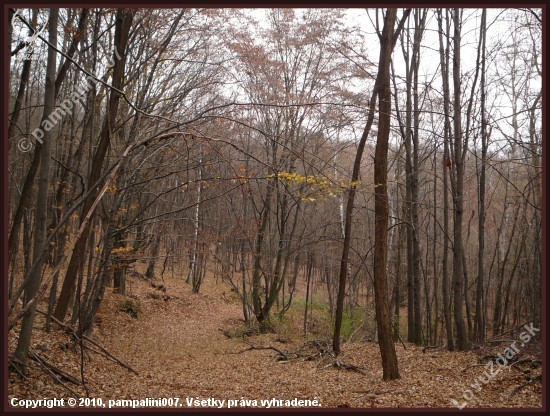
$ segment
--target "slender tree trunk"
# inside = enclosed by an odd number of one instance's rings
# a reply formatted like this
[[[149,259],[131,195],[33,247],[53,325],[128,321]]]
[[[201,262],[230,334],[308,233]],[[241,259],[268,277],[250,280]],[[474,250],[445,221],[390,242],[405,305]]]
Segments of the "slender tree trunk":
[[[508,260],[514,238],[517,222],[519,215],[520,205],[518,202],[514,217],[513,223],[511,226],[511,234],[508,239],[508,245],[505,253],[503,256],[502,263],[499,269],[499,280],[497,286],[494,309],[493,320],[493,336],[498,334],[501,323],[503,290],[505,270]],[[501,229],[501,235],[505,237],[505,232]],[[500,228],[505,228],[504,220]]]
[[[399,341],[400,319],[401,288],[400,290],[401,283],[400,281],[402,274],[402,259],[403,229],[402,225],[398,225],[398,238],[396,262],[396,272],[395,295],[395,307],[394,328],[394,341]],[[398,183],[396,188],[397,200],[397,206],[396,210],[398,214],[404,211],[403,205],[401,201],[399,189],[401,185]],[[401,182],[401,159],[399,156],[397,163],[397,171],[396,176],[398,181]]]
[[[11,49],[12,37],[13,30],[12,23],[11,23],[13,19],[14,14],[11,8],[9,8],[8,11],[8,41],[9,49]],[[8,69],[11,70],[11,53],[9,54],[8,63]],[[11,51],[12,50],[8,51],[11,52]]]
[[[450,164],[449,143],[451,139],[450,111],[449,106],[450,101],[449,80],[449,38],[447,35],[447,45],[444,49],[443,40],[443,22],[442,9],[438,9],[438,18],[440,53],[440,61],[442,72],[444,103],[445,124],[444,129],[443,182],[443,244],[442,275],[443,311],[444,312],[445,324],[447,339],[447,347],[449,351],[454,351],[454,344],[452,327],[451,306],[449,288],[448,262],[449,240],[449,215],[448,184],[448,172],[451,168]],[[449,19],[447,14],[445,33],[449,34],[450,28]]]
[[[46,236],[49,179],[50,171],[50,155],[52,136],[51,128],[45,127],[51,124],[49,118],[54,106],[55,78],[57,52],[52,48],[48,48],[48,53],[46,74],[44,108],[41,125],[45,131],[42,138],[41,149],[40,172],[37,196],[37,209],[33,250],[33,260],[40,259],[31,271],[31,277],[25,289],[25,305],[38,293],[42,278],[43,253]],[[25,375],[25,366],[29,350],[36,308],[35,301],[23,317],[17,346],[14,355],[22,364],[21,373]],[[53,45],[57,46],[58,15],[59,9],[51,8],[49,19],[49,42]]]
[[[412,66],[409,60],[409,43],[407,40],[406,49],[402,42],[403,54],[405,58],[406,74],[406,104],[405,127],[404,131],[405,157],[406,191],[405,201],[404,205],[405,209],[405,219],[407,223],[406,232],[406,253],[407,275],[407,342],[414,342],[416,333],[415,324],[415,292],[413,242],[413,232],[414,234],[412,215],[413,170],[412,155],[412,137],[413,133],[412,126]],[[403,35],[402,39],[406,38]]]
[[[117,50],[113,54],[114,65],[112,86],[120,90],[124,84],[125,51],[135,10],[118,9],[115,30],[115,39],[114,43]],[[111,89],[106,118],[103,125],[97,150],[93,158],[91,172],[88,181],[88,188],[92,186],[99,180],[105,156],[110,143],[111,133],[114,130],[120,97],[120,93]],[[67,312],[71,292],[73,292],[80,261],[84,261],[86,243],[90,230],[86,227],[73,252],[65,276],[62,288],[53,316],[62,322]],[[80,220],[81,224],[97,195],[97,191],[90,194],[86,199],[83,206]],[[119,61],[118,56],[122,57]]]
[[[22,218],[24,212],[32,198],[32,190],[34,179],[38,169],[41,158],[41,152],[42,146],[37,146],[35,150],[31,164],[27,173],[23,187],[21,192],[21,196],[13,218],[8,240],[8,264],[10,264],[18,245],[18,237]],[[55,80],[54,101],[58,94],[61,85],[64,80],[68,66],[71,62],[67,59],[61,69]],[[68,56],[73,56],[80,40],[80,36],[75,37],[71,46],[67,52]],[[83,29],[85,25],[87,14],[83,10],[79,27],[84,34]],[[17,119],[14,119],[10,125],[10,129],[15,126]],[[12,137],[10,133],[9,137]]]
[[[481,76],[481,140],[482,142],[479,180],[478,193],[478,266],[475,309],[476,308],[474,337],[477,342],[481,344],[485,339],[485,320],[483,301],[484,273],[485,220],[485,198],[486,176],[486,165],[488,141],[490,133],[487,132],[487,123],[485,115],[485,103],[486,99],[485,88],[486,47],[486,9],[482,9],[481,26],[482,47]]]
[[[532,185],[534,189],[533,193],[535,206],[532,223],[535,231],[533,242],[535,249],[535,254],[532,259],[533,263],[532,282],[533,292],[531,306],[531,312],[533,316],[535,327],[540,328],[541,324],[542,310],[542,297],[541,292],[542,286],[542,282],[540,278],[542,269],[541,240],[542,227],[541,222],[542,196],[542,169],[539,143],[536,130],[536,115],[537,103],[543,98],[540,90],[530,110],[530,127],[529,132],[531,153],[532,151],[533,179]]]
[[[8,139],[15,139],[17,132],[22,132],[22,130],[17,124],[22,111],[21,110],[23,103],[26,89],[30,75],[32,63],[32,59],[25,59],[22,67],[19,86],[14,105],[9,122],[8,133]],[[21,192],[19,201],[23,203],[21,207],[16,209],[14,217],[12,221],[12,228],[8,240],[8,265],[12,265],[12,270],[14,270],[16,263],[15,259],[18,249],[20,229],[21,222],[25,214],[24,213],[32,196],[30,192]],[[32,187],[40,159],[39,148],[35,147],[30,169],[32,173],[29,177],[29,179],[25,178],[24,187],[27,183],[27,188]],[[37,24],[38,9],[34,8],[32,10],[31,26],[36,28]],[[9,44],[11,47],[12,28],[11,24],[14,14],[9,8]],[[12,291],[12,281],[10,284],[9,294],[11,298]],[[9,70],[11,70],[11,53],[9,54],[10,62]],[[33,30],[29,30],[29,36],[33,36]],[[18,145],[20,140],[17,140]]]
[[[158,256],[160,248],[161,236],[162,233],[159,229],[154,237],[153,244],[151,251],[151,256],[149,260],[148,266],[146,270],[145,276],[150,279],[155,279],[155,266]]]
[[[504,305],[500,327],[500,333],[504,332],[505,326],[506,318],[508,314],[508,310],[510,295],[514,277],[522,254],[525,243],[525,239],[526,237],[524,232],[521,240],[519,249],[517,251],[513,266],[511,271],[506,290],[506,295],[504,301]]]
[[[253,277],[252,298],[254,313],[259,324],[262,332],[268,332],[269,328],[269,324],[268,317],[263,315],[263,307],[261,303],[261,286],[260,279],[262,275],[262,271],[261,260],[266,228],[267,228],[270,210],[272,187],[268,185],[267,193],[263,208],[260,217],[260,225],[257,233],[254,256]]]
[[[86,306],[79,311],[79,318],[80,326],[78,332],[79,337],[83,334],[90,335],[97,312],[100,304],[103,299],[106,286],[107,286],[110,272],[111,257],[111,253],[113,249],[115,240],[114,235],[117,230],[117,225],[116,212],[120,202],[121,194],[115,194],[109,211],[108,224],[105,236],[105,241],[102,261],[103,265],[101,273],[98,273],[97,279]],[[123,168],[121,168],[118,175],[123,176]],[[80,298],[80,292],[76,294]],[[112,182],[116,183],[115,177]]]
[[[420,45],[423,34],[427,12],[424,8],[424,14],[420,16],[420,8],[414,13],[415,21],[414,40],[411,67],[413,78],[413,104],[412,165],[411,190],[411,211],[412,233],[413,277],[414,287],[414,342],[418,345],[422,345],[422,326],[421,303],[420,257],[419,215],[418,213],[419,189],[419,128],[420,122],[419,99],[419,91],[418,76],[420,60]],[[429,300],[426,297],[426,304]]]
[[[26,275],[29,271],[32,265],[32,252],[31,254],[32,246],[32,230],[33,218],[32,213],[30,209],[26,209],[23,218],[23,244],[25,248],[23,253],[24,261],[24,274]]]
[[[194,228],[194,235],[193,254],[192,252],[188,276],[186,282],[188,285],[192,280],[193,284],[196,280],[197,261],[197,257],[199,245],[199,224],[200,206],[202,194],[202,147],[199,146],[199,150],[200,154],[199,159],[198,176],[197,193],[197,197],[195,209]]]
[[[467,325],[468,331],[467,330],[468,337],[469,342],[472,340],[473,326],[471,315],[471,308],[468,289],[469,282],[467,268],[466,258],[464,249],[462,253],[463,264],[464,286],[464,295],[466,311],[467,321]]]
[[[385,98],[379,100],[380,116],[387,115],[382,109],[391,110],[389,79],[389,72],[391,56],[396,40],[409,14],[411,9],[406,10],[395,33],[393,31],[397,13],[397,9],[387,9],[381,40],[381,47],[378,73],[370,102],[368,120],[359,143],[353,168],[351,181],[346,208],[344,241],[341,261],[333,341],[333,349],[337,356],[340,352],[340,335],[343,313],[347,268],[351,237],[351,225],[353,214],[353,207],[362,156],[364,149],[374,118],[376,99],[383,85]],[[385,380],[399,378],[396,356],[391,334],[391,325],[388,306],[386,274],[386,264],[387,206],[385,207],[385,217],[381,211],[376,217],[375,228],[386,227],[378,239],[379,247],[384,255],[381,259],[382,264],[376,262],[376,246],[375,250],[375,271],[378,270],[378,274],[375,273],[375,302],[377,310],[377,323],[379,330],[383,332],[380,342],[383,366],[383,376]],[[376,173],[376,164],[387,166],[387,152],[389,133],[389,118],[387,122],[388,135],[385,139],[378,133],[381,146],[377,151],[381,154],[380,158],[375,157],[375,171]],[[381,187],[384,193],[379,196],[387,204],[387,184],[385,180]],[[377,288],[383,292],[377,294]],[[383,175],[388,175],[384,169]],[[376,276],[379,276],[377,285]],[[375,183],[377,177],[375,173]]]
[[[307,322],[308,306],[308,302],[312,303],[310,300],[310,290],[313,267],[314,263],[313,252],[308,251],[306,258],[306,297],[305,301],[304,324],[304,337],[307,333]]]
[[[246,259],[247,255],[245,249],[246,229],[242,223],[242,234],[240,248],[240,267],[242,275],[242,289],[243,295],[242,299],[243,305],[243,314],[246,325],[250,322],[248,300],[246,284]],[[243,222],[247,217],[247,210],[248,202],[244,190],[242,190],[242,198]],[[249,162],[247,157],[246,164],[246,168],[248,169]]]
[[[379,86],[379,74],[374,86],[369,108],[368,120],[359,144],[353,169],[350,187],[348,191],[348,200],[346,205],[344,239],[339,278],[338,292],[336,302],[335,327],[333,337],[333,349],[336,354],[340,354],[340,333],[343,315],[343,310],[345,294],[345,289],[348,265],[348,260],[351,238],[351,224],[353,213],[353,206],[356,190],[356,183],[359,176],[360,162],[361,162],[363,150],[373,122],[376,102]]]
[[[454,8],[454,45],[453,68],[454,96],[454,162],[456,169],[454,204],[454,248],[453,269],[454,291],[454,313],[455,323],[457,330],[457,346],[459,351],[463,351],[467,349],[467,334],[463,316],[463,261],[462,257],[463,245],[463,232],[462,228],[463,216],[463,193],[464,167],[461,120],[461,113],[460,98],[461,100],[460,59],[461,27],[460,8]]]
[[[21,113],[21,109],[27,85],[29,80],[32,61],[31,59],[24,60],[20,78],[20,82],[16,99],[10,120],[9,124],[8,135],[10,139],[14,137],[16,133],[17,122],[18,122]],[[38,10],[33,8],[33,15],[31,21],[31,25],[36,28],[37,20]],[[33,35],[30,32],[29,35]]]
[[[434,296],[435,306],[434,304],[435,314],[433,336],[432,342],[434,346],[438,342],[440,309],[438,288],[439,279],[437,267],[437,245],[438,241],[437,220],[437,175],[438,171],[437,167],[438,163],[437,152],[437,146],[434,140],[434,157],[433,164],[434,168],[433,189],[433,234],[432,257],[432,261],[434,281]]]
[[[392,337],[392,331],[389,311],[386,269],[387,249],[388,204],[387,189],[387,158],[391,116],[390,63],[394,42],[398,34],[393,32],[397,13],[397,9],[392,8],[386,11],[384,26],[380,40],[381,46],[377,83],[379,90],[379,122],[375,154],[374,169],[375,199],[375,238],[374,261],[374,280],[376,319],[382,363],[384,380],[391,380],[400,378],[396,353]],[[410,9],[404,14],[403,19],[407,19]]]

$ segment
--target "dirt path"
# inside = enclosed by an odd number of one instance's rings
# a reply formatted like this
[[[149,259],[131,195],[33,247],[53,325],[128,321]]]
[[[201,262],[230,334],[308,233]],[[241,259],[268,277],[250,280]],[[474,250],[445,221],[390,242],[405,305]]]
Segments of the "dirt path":
[[[160,292],[141,279],[128,278],[128,297],[108,292],[100,310],[100,318],[93,335],[107,350],[133,367],[139,376],[116,364],[92,353],[85,353],[85,377],[90,397],[101,397],[105,403],[110,400],[178,397],[186,408],[186,398],[226,400],[247,400],[254,408],[254,399],[259,408],[260,400],[318,400],[323,407],[452,407],[452,399],[469,407],[541,407],[541,383],[536,383],[511,396],[511,390],[525,382],[525,376],[517,371],[504,370],[491,382],[472,392],[472,399],[463,398],[486,368],[480,366],[462,373],[463,368],[476,363],[475,352],[455,353],[440,351],[423,354],[421,348],[408,344],[406,350],[396,343],[401,380],[383,382],[378,344],[368,342],[344,344],[341,361],[366,368],[366,375],[328,366],[318,360],[283,363],[274,362],[272,350],[257,350],[236,354],[248,347],[239,339],[227,339],[218,328],[234,329],[243,324],[240,301],[224,284],[207,279],[199,294],[193,294],[183,280],[169,279],[165,282],[170,300],[164,301]],[[32,345],[39,345],[43,357],[73,375],[80,375],[79,349],[64,349],[70,342],[70,336],[61,331],[45,332],[38,330]],[[10,377],[9,397],[41,398],[48,397],[72,397],[67,391],[38,370],[31,370],[29,380],[19,382]],[[280,343],[278,334],[268,334],[249,338],[256,345],[273,345],[282,350],[293,350],[305,340],[297,338],[294,343]],[[137,320],[119,310],[119,305],[126,301],[139,302],[141,311]],[[70,386],[84,397],[84,388]],[[16,343],[10,333],[10,350]],[[42,321],[37,321],[37,328],[42,328]]]
[[[113,293],[106,302],[105,312],[107,316],[101,324],[97,336],[109,351],[132,365],[139,372],[140,378],[126,371],[127,385],[104,385],[106,392],[113,388],[116,394],[136,398],[136,393],[146,387],[147,397],[170,397],[193,398],[227,400],[269,400],[274,398],[285,400],[299,399],[306,400],[329,396],[324,391],[327,387],[344,390],[334,384],[343,376],[359,379],[359,374],[338,372],[327,385],[327,371],[316,372],[311,362],[296,362],[288,364],[279,364],[271,360],[274,351],[249,351],[242,354],[235,354],[247,347],[242,341],[226,338],[218,328],[233,329],[242,324],[242,310],[239,303],[223,284],[217,285],[212,282],[204,286],[199,294],[189,294],[189,286],[180,281],[173,281],[166,283],[171,300],[153,299],[149,296],[156,291],[137,280],[131,290],[140,300],[142,312],[137,320],[115,310],[117,305],[124,298]],[[273,344],[282,349],[289,348],[289,344],[280,344],[275,341],[276,333],[254,337],[253,342],[259,345]],[[120,373],[120,368],[113,368],[113,372]]]
[[[150,296],[163,294],[141,282],[135,282],[134,291],[140,302],[140,314],[137,320],[123,313],[116,313],[116,304],[120,302],[121,296],[113,295],[110,300],[111,317],[109,321],[103,322],[100,331],[103,344],[117,356],[133,364],[133,366],[147,382],[151,396],[168,397],[178,392],[186,392],[189,396],[202,395],[209,391],[217,390],[220,384],[219,380],[229,370],[219,358],[227,351],[235,350],[235,345],[217,329],[239,324],[241,313],[236,303],[229,303],[223,300],[224,292],[221,286],[204,287],[210,294],[190,294],[188,285],[174,280],[167,283],[170,300],[155,299]]]
[[[104,339],[105,345],[117,355],[135,364],[147,386],[147,393],[153,397],[170,397],[176,394],[182,397],[225,400],[233,399],[266,400],[274,399],[291,400],[295,398],[310,400],[317,398],[323,406],[364,407],[425,407],[452,406],[451,399],[464,404],[463,394],[476,379],[477,372],[461,373],[461,369],[475,362],[473,353],[457,353],[441,352],[423,355],[420,348],[409,345],[408,350],[398,346],[400,369],[403,379],[388,383],[381,381],[382,372],[377,343],[359,343],[346,345],[341,360],[367,368],[368,374],[364,375],[331,367],[316,367],[318,362],[296,362],[280,364],[271,359],[274,351],[248,351],[242,354],[231,354],[245,349],[246,345],[237,339],[227,339],[218,328],[235,328],[242,323],[242,312],[239,302],[224,285],[208,281],[198,294],[191,294],[183,281],[174,280],[167,283],[168,293],[175,297],[167,301],[151,299],[147,294],[155,291],[140,282],[136,282],[134,289],[142,304],[143,313],[137,321],[122,313],[113,313],[114,320],[104,332],[111,335]],[[496,381],[488,385],[468,402],[469,407],[483,406],[492,407],[526,405],[525,399],[534,406],[537,402],[537,395],[520,394],[510,398],[510,387],[522,384],[522,377],[514,380]],[[280,349],[293,350],[293,345],[278,343],[276,333],[253,337],[252,341],[258,345],[273,345]],[[124,388],[134,398],[140,382],[135,376],[128,376],[137,379]]]

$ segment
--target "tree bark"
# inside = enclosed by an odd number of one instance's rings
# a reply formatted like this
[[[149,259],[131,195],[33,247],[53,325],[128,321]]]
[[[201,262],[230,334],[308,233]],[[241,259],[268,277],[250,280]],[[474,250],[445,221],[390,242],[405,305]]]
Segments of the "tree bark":
[[[485,69],[486,63],[485,59],[486,37],[486,9],[482,9],[481,26],[482,48],[481,73],[481,137],[482,146],[481,151],[481,170],[479,175],[478,198],[478,267],[477,279],[474,331],[474,338],[480,345],[485,339],[485,319],[483,301],[484,273],[484,256],[485,234],[485,198],[486,176],[486,167],[487,151],[489,135],[487,131],[487,123],[485,115],[485,83]]]
[[[412,234],[412,256],[414,295],[414,343],[418,345],[422,344],[421,290],[420,275],[420,247],[418,206],[419,196],[419,126],[420,122],[418,77],[420,58],[420,44],[422,37],[427,13],[424,9],[424,15],[420,16],[418,10],[415,14],[415,22],[414,39],[412,61],[411,66],[413,78],[413,107],[412,162],[411,193],[411,212]]]
[[[442,284],[443,308],[447,341],[447,347],[449,351],[454,351],[454,346],[450,300],[449,287],[448,265],[449,237],[449,211],[448,188],[448,171],[450,168],[445,165],[445,161],[449,161],[449,143],[451,139],[450,111],[449,106],[450,101],[449,80],[449,39],[447,36],[447,45],[444,49],[443,40],[443,22],[442,9],[438,9],[438,26],[440,50],[440,62],[442,70],[445,121],[444,132],[443,177],[443,248],[442,270]],[[449,33],[450,29],[448,15],[445,33]]]
[[[88,182],[88,188],[96,183],[101,175],[102,166],[108,148],[110,144],[111,132],[114,130],[120,95],[117,91],[111,90],[108,108],[108,113],[103,125],[97,150],[92,161],[92,167]],[[73,251],[60,294],[53,316],[60,321],[64,320],[69,304],[70,295],[74,288],[75,283],[80,261],[84,260],[86,243],[89,233],[88,227],[84,232]],[[118,52],[113,53],[113,59],[115,62],[113,72],[112,83],[113,87],[119,90],[122,88],[124,82],[123,77],[124,73],[125,59],[124,53],[128,41],[129,33],[135,11],[131,10],[118,9],[115,31],[115,48],[121,53],[122,59],[114,59]],[[97,195],[97,191],[90,194],[84,203],[81,216],[80,222],[82,222]]]
[[[30,272],[31,276],[25,290],[25,305],[37,294],[42,278],[43,253],[46,236],[49,179],[50,169],[50,155],[52,136],[51,128],[44,127],[44,132],[41,145],[40,173],[37,196],[37,209],[33,250],[33,259],[40,259]],[[55,98],[55,76],[57,52],[53,48],[49,48],[48,53],[46,74],[44,108],[41,126],[46,126],[50,124],[49,117],[53,110]],[[25,366],[28,355],[32,333],[36,308],[36,302],[34,302],[24,315],[17,345],[14,355],[24,366],[19,370],[25,375]],[[49,19],[49,42],[53,45],[57,45],[58,8],[51,8]]]
[[[32,188],[37,171],[39,167],[41,156],[40,154],[42,147],[35,147],[33,158],[25,179],[18,205],[13,218],[8,240],[8,264],[11,264],[12,257],[17,250],[19,231],[24,212],[31,200],[32,194]],[[65,77],[70,62],[67,58],[55,80],[55,84],[54,103],[59,91],[60,87]],[[77,35],[74,39],[67,53],[68,56],[73,57],[81,37]],[[79,26],[82,34],[85,26],[87,15],[84,11],[89,9],[83,9]],[[10,125],[10,131],[17,121],[16,117]],[[19,111],[13,114],[18,117]],[[12,137],[11,132],[8,137]],[[25,61],[30,63],[32,61]]]
[[[453,17],[454,21],[454,45],[453,68],[454,96],[454,160],[456,176],[455,178],[454,211],[454,246],[453,269],[454,291],[454,317],[457,330],[457,346],[459,351],[463,351],[467,349],[467,335],[466,328],[463,316],[463,261],[462,257],[463,247],[463,232],[462,228],[463,216],[463,194],[464,166],[461,121],[461,111],[460,100],[461,96],[460,61],[461,23],[459,8],[455,8]]]
[[[385,94],[379,101],[380,113],[380,124],[377,147],[375,158],[375,180],[376,192],[381,194],[375,196],[375,232],[376,236],[375,249],[375,302],[377,313],[377,323],[380,334],[380,345],[383,367],[383,376],[384,380],[399,378],[395,348],[392,340],[391,325],[389,313],[386,276],[387,228],[388,217],[386,172],[387,164],[387,154],[389,134],[389,118],[382,121],[386,116],[390,118],[391,104],[389,81],[389,73],[391,54],[397,38],[410,12],[410,8],[406,10],[396,32],[393,31],[397,13],[397,9],[387,9],[383,31],[380,37],[381,46],[378,73],[373,90],[369,110],[368,120],[359,144],[354,164],[346,209],[344,242],[339,279],[339,284],[333,341],[333,349],[336,354],[340,354],[340,333],[342,321],[348,258],[351,238],[351,224],[353,213],[353,206],[363,151],[374,117],[376,99],[379,94]]]
[[[387,158],[390,128],[391,112],[390,73],[389,69],[394,40],[397,35],[393,30],[397,13],[397,8],[387,9],[381,40],[381,47],[377,82],[379,90],[378,94],[379,100],[379,123],[375,153],[374,170],[375,198],[375,237],[374,260],[374,280],[376,319],[383,370],[383,380],[391,380],[400,378],[396,353],[392,337],[392,332],[388,301],[388,294],[386,270],[387,250],[387,232],[389,209],[387,191]],[[410,9],[404,14],[403,19],[407,19]]]

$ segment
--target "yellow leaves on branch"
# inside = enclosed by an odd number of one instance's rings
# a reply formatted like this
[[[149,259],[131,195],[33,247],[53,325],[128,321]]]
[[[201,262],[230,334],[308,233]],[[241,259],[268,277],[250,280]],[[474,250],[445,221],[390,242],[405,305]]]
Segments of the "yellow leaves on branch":
[[[268,180],[271,180],[276,177],[278,181],[283,181],[289,184],[300,184],[307,185],[311,189],[312,193],[307,196],[300,196],[301,201],[314,201],[318,199],[311,195],[323,196],[325,201],[328,196],[335,197],[350,187],[356,187],[362,183],[362,181],[347,182],[341,179],[337,181],[337,184],[327,176],[303,175],[296,172],[292,172],[280,171],[276,175],[272,174],[267,176]]]
[[[129,247],[120,247],[112,249],[111,253],[114,254],[119,254],[128,253],[132,251],[133,249],[131,246]]]
[[[239,182],[242,183],[246,183],[248,182],[250,178],[247,176],[238,174],[234,174],[234,179],[232,179],[232,182],[235,183]]]

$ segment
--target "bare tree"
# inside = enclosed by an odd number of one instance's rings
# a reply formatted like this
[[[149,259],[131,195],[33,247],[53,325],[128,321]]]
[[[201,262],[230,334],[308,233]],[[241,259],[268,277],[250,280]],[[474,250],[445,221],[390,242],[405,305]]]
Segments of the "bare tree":
[[[44,130],[41,145],[40,173],[37,196],[37,209],[36,228],[33,245],[33,255],[34,263],[32,268],[29,272],[29,279],[25,291],[24,307],[28,308],[23,318],[17,346],[14,355],[23,365],[20,370],[23,375],[26,371],[25,366],[30,345],[36,308],[36,301],[35,297],[40,287],[42,276],[43,255],[46,237],[46,230],[48,206],[48,192],[50,171],[52,128],[50,117],[54,108],[55,94],[55,77],[57,53],[51,46],[48,50],[44,106],[41,126]],[[53,7],[50,11],[49,24],[49,43],[57,46],[58,15],[60,11]]]
[[[449,74],[449,65],[450,45],[449,36],[446,37],[447,41],[446,47],[443,43],[443,22],[442,9],[437,10],[440,53],[440,63],[442,70],[444,119],[444,147],[443,162],[445,166],[443,170],[443,226],[444,242],[442,266],[442,282],[443,308],[447,340],[447,347],[449,351],[454,351],[454,344],[452,327],[451,306],[451,298],[449,293],[448,264],[449,236],[449,225],[448,178],[448,171],[450,171],[452,165],[450,160],[449,147],[452,134],[450,120],[450,101]],[[450,21],[448,15],[448,10],[446,10],[446,24],[445,33],[449,34],[450,30]]]
[[[478,182],[478,190],[479,194],[478,201],[478,242],[479,246],[478,251],[478,269],[477,278],[474,333],[474,338],[478,343],[482,343],[485,339],[485,324],[486,320],[484,314],[483,298],[484,280],[484,272],[485,222],[485,214],[486,170],[488,144],[490,133],[487,129],[486,111],[485,107],[486,95],[485,91],[486,87],[486,20],[486,9],[482,9],[482,13],[480,31],[482,46],[481,57],[481,98],[480,96],[481,104],[481,151],[480,170]]]
[[[454,307],[454,317],[457,330],[457,345],[459,352],[468,349],[466,328],[463,316],[463,296],[464,292],[463,283],[463,247],[462,226],[464,206],[463,194],[464,178],[464,160],[465,150],[463,144],[461,117],[461,87],[460,64],[461,29],[461,9],[455,8],[453,12],[454,34],[453,75],[454,97],[454,110],[453,114],[454,118],[454,155],[455,177],[454,181],[455,183],[453,199],[454,204],[454,240],[453,255]]]
[[[388,211],[387,200],[387,156],[389,133],[389,120],[391,108],[390,83],[389,73],[391,56],[396,41],[411,10],[407,9],[394,33],[394,26],[397,14],[397,9],[387,9],[382,32],[379,36],[381,44],[378,73],[370,102],[368,120],[362,135],[356,154],[346,208],[345,233],[339,280],[339,286],[333,340],[333,348],[336,354],[340,354],[340,337],[347,270],[351,233],[351,222],[353,214],[353,207],[362,154],[373,122],[377,96],[379,103],[379,125],[377,145],[375,160],[375,174],[374,181],[376,186],[375,213],[375,234],[376,238],[375,253],[375,288],[376,316],[379,334],[383,366],[383,376],[384,380],[399,378],[395,349],[392,338],[388,302],[388,295],[386,278],[387,232]]]

